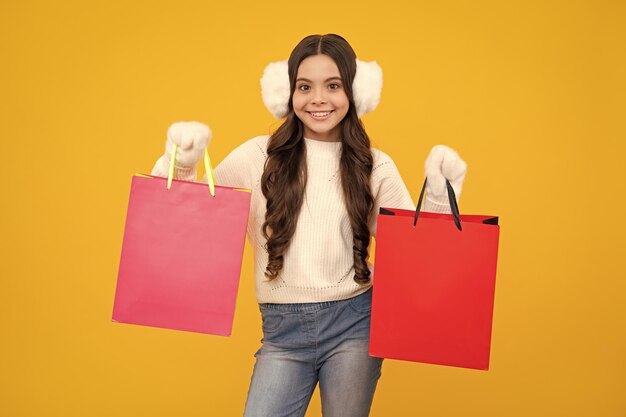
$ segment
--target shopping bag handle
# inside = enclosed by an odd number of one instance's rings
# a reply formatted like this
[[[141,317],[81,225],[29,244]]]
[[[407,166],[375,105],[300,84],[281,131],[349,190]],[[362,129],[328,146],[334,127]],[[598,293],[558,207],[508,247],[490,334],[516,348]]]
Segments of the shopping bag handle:
[[[204,160],[205,170],[207,174],[209,190],[211,195],[215,197],[215,178],[213,169],[210,160],[207,149],[205,149],[204,156]],[[173,179],[175,158],[177,150],[177,145],[173,143],[171,158],[169,168],[167,186],[168,191],[171,187],[172,179]]]
[[[460,221],[459,209],[458,206],[455,193],[449,181],[446,178],[446,185],[448,193],[449,201],[455,225],[462,232],[462,227]],[[427,177],[424,181],[420,194],[414,218],[414,228],[417,222],[426,186],[427,182]]]

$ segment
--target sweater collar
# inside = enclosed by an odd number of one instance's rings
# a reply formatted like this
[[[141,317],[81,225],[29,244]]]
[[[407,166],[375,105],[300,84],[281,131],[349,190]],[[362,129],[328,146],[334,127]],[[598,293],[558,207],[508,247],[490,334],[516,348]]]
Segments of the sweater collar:
[[[321,141],[308,138],[304,138],[306,145],[307,151],[313,154],[328,155],[337,155],[341,152],[342,146],[342,141],[334,142]]]

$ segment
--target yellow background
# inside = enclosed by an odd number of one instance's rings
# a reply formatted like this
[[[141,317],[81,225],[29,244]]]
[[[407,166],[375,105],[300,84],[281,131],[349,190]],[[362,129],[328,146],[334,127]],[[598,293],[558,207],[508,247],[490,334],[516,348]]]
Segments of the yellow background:
[[[381,106],[363,119],[375,145],[393,157],[415,200],[423,177],[423,163],[431,147],[441,142],[456,149],[469,166],[460,202],[461,212],[500,215],[501,233],[490,370],[486,372],[391,360],[385,361],[371,416],[626,416],[626,280],[624,254],[625,58],[624,3],[619,1],[299,2],[93,2],[4,1],[0,2],[2,225],[0,313],[0,416],[241,416],[260,334],[260,319],[254,297],[251,247],[246,247],[233,336],[228,338],[114,323],[111,316],[130,181],[135,172],[148,173],[164,149],[166,128],[176,120],[197,120],[209,123],[215,135],[209,149],[215,164],[241,142],[278,127],[261,101],[259,79],[267,62],[286,59],[297,42],[308,34],[334,32],[346,37],[362,60],[376,60],[385,71]],[[319,395],[315,393],[307,416],[320,415]]]

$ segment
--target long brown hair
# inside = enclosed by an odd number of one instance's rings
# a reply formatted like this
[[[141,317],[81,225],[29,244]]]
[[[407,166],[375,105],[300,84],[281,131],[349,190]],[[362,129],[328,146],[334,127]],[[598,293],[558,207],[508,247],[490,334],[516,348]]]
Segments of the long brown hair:
[[[349,111],[340,123],[342,146],[340,170],[344,198],[353,232],[354,280],[362,285],[370,280],[370,273],[366,262],[370,237],[368,223],[373,207],[373,197],[369,186],[373,163],[369,138],[357,114],[353,98],[352,84],[356,71],[356,54],[344,38],[335,34],[306,36],[293,50],[288,61],[288,71],[290,84],[289,110],[285,121],[270,137],[267,149],[268,156],[261,181],[262,191],[267,200],[265,220],[261,230],[267,240],[268,262],[265,274],[270,280],[276,278],[283,267],[284,255],[295,231],[307,184],[306,150],[303,125],[294,112],[292,100],[296,83],[297,71],[301,62],[311,55],[324,54],[332,58],[338,67],[349,102]]]

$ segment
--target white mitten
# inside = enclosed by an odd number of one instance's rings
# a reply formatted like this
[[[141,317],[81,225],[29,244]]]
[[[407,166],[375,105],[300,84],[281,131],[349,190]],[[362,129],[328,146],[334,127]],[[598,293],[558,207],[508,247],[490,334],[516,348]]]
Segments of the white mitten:
[[[183,121],[172,124],[168,129],[167,136],[165,155],[168,165],[171,158],[171,153],[173,144],[177,144],[175,167],[180,168],[191,168],[196,166],[198,162],[202,159],[206,148],[212,135],[210,128],[206,125],[202,123],[194,121],[187,122]]]
[[[449,181],[455,193],[457,201],[459,200],[467,168],[466,164],[459,156],[456,151],[444,145],[436,145],[432,149],[425,163],[425,173],[427,177],[427,181],[426,194],[425,198],[438,205],[442,205],[449,206],[449,202],[446,184],[446,178]]]

